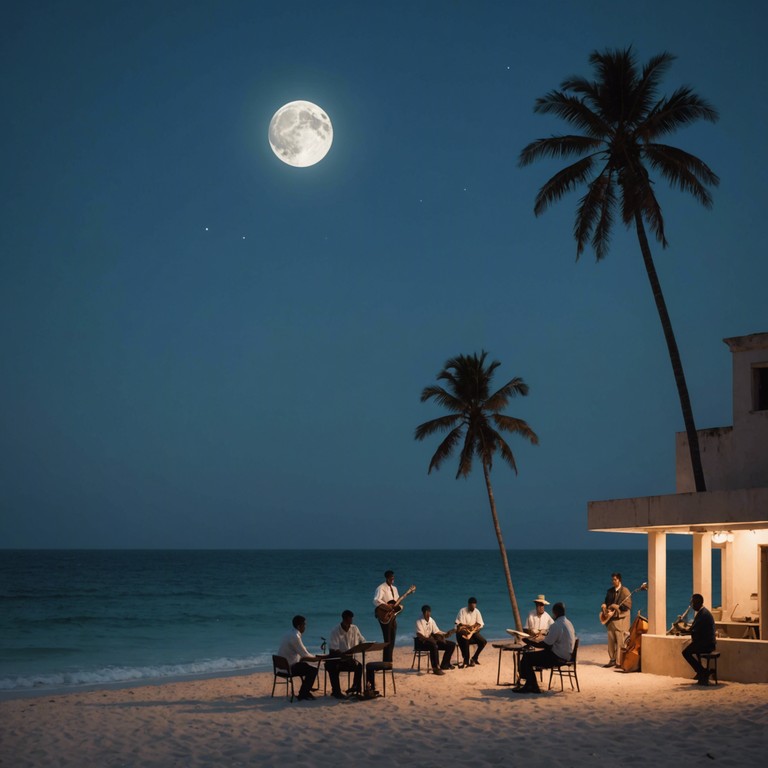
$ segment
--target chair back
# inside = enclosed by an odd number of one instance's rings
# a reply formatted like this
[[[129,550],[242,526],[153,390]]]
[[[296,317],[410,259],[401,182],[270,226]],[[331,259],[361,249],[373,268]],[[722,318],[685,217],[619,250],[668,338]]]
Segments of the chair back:
[[[286,658],[278,655],[273,655],[272,657],[273,663],[273,667],[276,675],[279,671],[290,675],[290,667]]]
[[[570,663],[575,664],[577,659],[577,655],[579,644],[579,637],[575,638],[575,639],[573,651],[571,656]]]

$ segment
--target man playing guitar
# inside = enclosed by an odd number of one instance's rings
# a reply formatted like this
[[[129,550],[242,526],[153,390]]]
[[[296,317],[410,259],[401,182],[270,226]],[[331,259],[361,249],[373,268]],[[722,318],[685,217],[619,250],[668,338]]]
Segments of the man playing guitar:
[[[388,644],[382,654],[382,661],[387,662],[392,662],[397,630],[397,614],[402,608],[398,603],[400,595],[397,588],[394,584],[394,573],[391,569],[384,573],[385,581],[377,587],[373,600],[375,608],[375,614],[382,630],[383,641]],[[394,610],[389,610],[390,605]]]
[[[457,635],[457,640],[462,654],[464,667],[473,666],[479,663],[479,656],[488,641],[478,632],[484,625],[481,613],[477,608],[477,601],[475,597],[470,597],[466,608],[460,610],[455,620]],[[477,646],[474,654],[470,660],[469,649],[470,643]]]
[[[606,625],[609,660],[603,667],[608,668],[615,667],[619,661],[618,655],[624,643],[624,636],[629,630],[629,621],[631,614],[632,599],[629,589],[621,584],[621,573],[615,572],[611,574],[612,585],[607,591],[605,600],[601,607],[601,621]]]
[[[427,605],[422,605],[422,618],[416,621],[416,629],[418,645],[421,649],[429,650],[431,664],[434,674],[443,675],[445,670],[451,669],[451,658],[457,645],[446,638],[456,630],[445,633],[440,630],[435,621],[431,617],[431,607]],[[442,660],[439,664],[439,650],[444,650]]]

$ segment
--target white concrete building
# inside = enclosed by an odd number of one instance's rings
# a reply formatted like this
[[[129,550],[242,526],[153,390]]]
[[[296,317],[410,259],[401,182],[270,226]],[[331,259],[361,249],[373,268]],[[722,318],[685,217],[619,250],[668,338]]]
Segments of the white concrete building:
[[[713,611],[717,620],[720,679],[744,682],[768,682],[768,523],[768,332],[725,339],[733,359],[733,426],[698,431],[707,492],[695,494],[686,433],[676,435],[677,494],[587,503],[589,530],[647,534],[648,539],[649,629],[642,642],[642,672],[687,677],[692,672],[679,653],[687,641],[684,637],[667,636],[666,573],[666,536],[678,534],[693,536],[693,591],[703,594],[706,606],[712,606],[712,548],[721,548],[721,611]]]

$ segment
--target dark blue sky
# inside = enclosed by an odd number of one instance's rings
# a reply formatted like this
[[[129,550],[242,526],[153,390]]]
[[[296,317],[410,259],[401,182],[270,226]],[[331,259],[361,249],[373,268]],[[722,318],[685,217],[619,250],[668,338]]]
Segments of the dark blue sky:
[[[521,375],[531,390],[508,409],[539,432],[540,446],[513,440],[520,476],[497,464],[492,477],[508,547],[643,546],[644,538],[587,533],[587,500],[674,492],[674,435],[683,425],[667,353],[635,238],[617,228],[609,257],[598,265],[589,253],[577,264],[571,231],[577,194],[536,220],[532,212],[534,194],[560,164],[517,168],[517,154],[530,140],[565,130],[556,120],[532,114],[534,100],[572,74],[590,75],[587,58],[592,50],[633,45],[642,61],[666,49],[679,57],[664,83],[664,92],[689,83],[721,111],[720,123],[692,126],[669,141],[703,158],[722,177],[711,212],[659,183],[670,248],[652,246],[683,358],[698,428],[731,424],[730,355],[721,338],[768,330],[764,223],[766,203],[765,9],[761,3],[683,2],[354,2],[270,4],[247,2],[21,2],[6,10],[0,36],[2,226],[0,230],[0,547],[494,547],[481,471],[457,482],[454,463],[426,476],[435,443],[414,443],[413,427],[440,413],[418,397],[449,357],[484,349],[501,362],[497,384]],[[319,103],[334,123],[334,145],[325,160],[309,169],[290,168],[272,155],[267,126],[276,108],[296,98]]]

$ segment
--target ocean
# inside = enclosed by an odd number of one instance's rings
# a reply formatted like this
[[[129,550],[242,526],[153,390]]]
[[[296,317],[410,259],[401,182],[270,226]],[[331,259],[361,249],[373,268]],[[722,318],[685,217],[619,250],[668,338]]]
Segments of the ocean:
[[[506,638],[505,628],[515,627],[498,551],[490,550],[284,550],[169,550],[1,550],[0,563],[0,695],[101,685],[157,681],[271,669],[271,658],[296,613],[307,617],[306,646],[318,652],[345,608],[355,612],[355,622],[369,641],[382,639],[373,614],[372,596],[386,569],[394,569],[401,594],[413,583],[417,591],[406,600],[398,621],[398,645],[410,646],[422,603],[429,603],[438,626],[448,630],[469,596],[475,596],[486,625],[483,634],[488,640]],[[645,550],[510,550],[508,556],[523,622],[535,596],[543,592],[551,603],[562,600],[583,644],[606,642],[598,614],[612,571],[619,570],[631,591],[647,580]],[[668,625],[686,608],[692,591],[691,551],[671,549],[668,553]],[[647,614],[647,594],[639,591],[633,597],[632,615]],[[719,558],[713,558],[713,604],[719,604]]]

